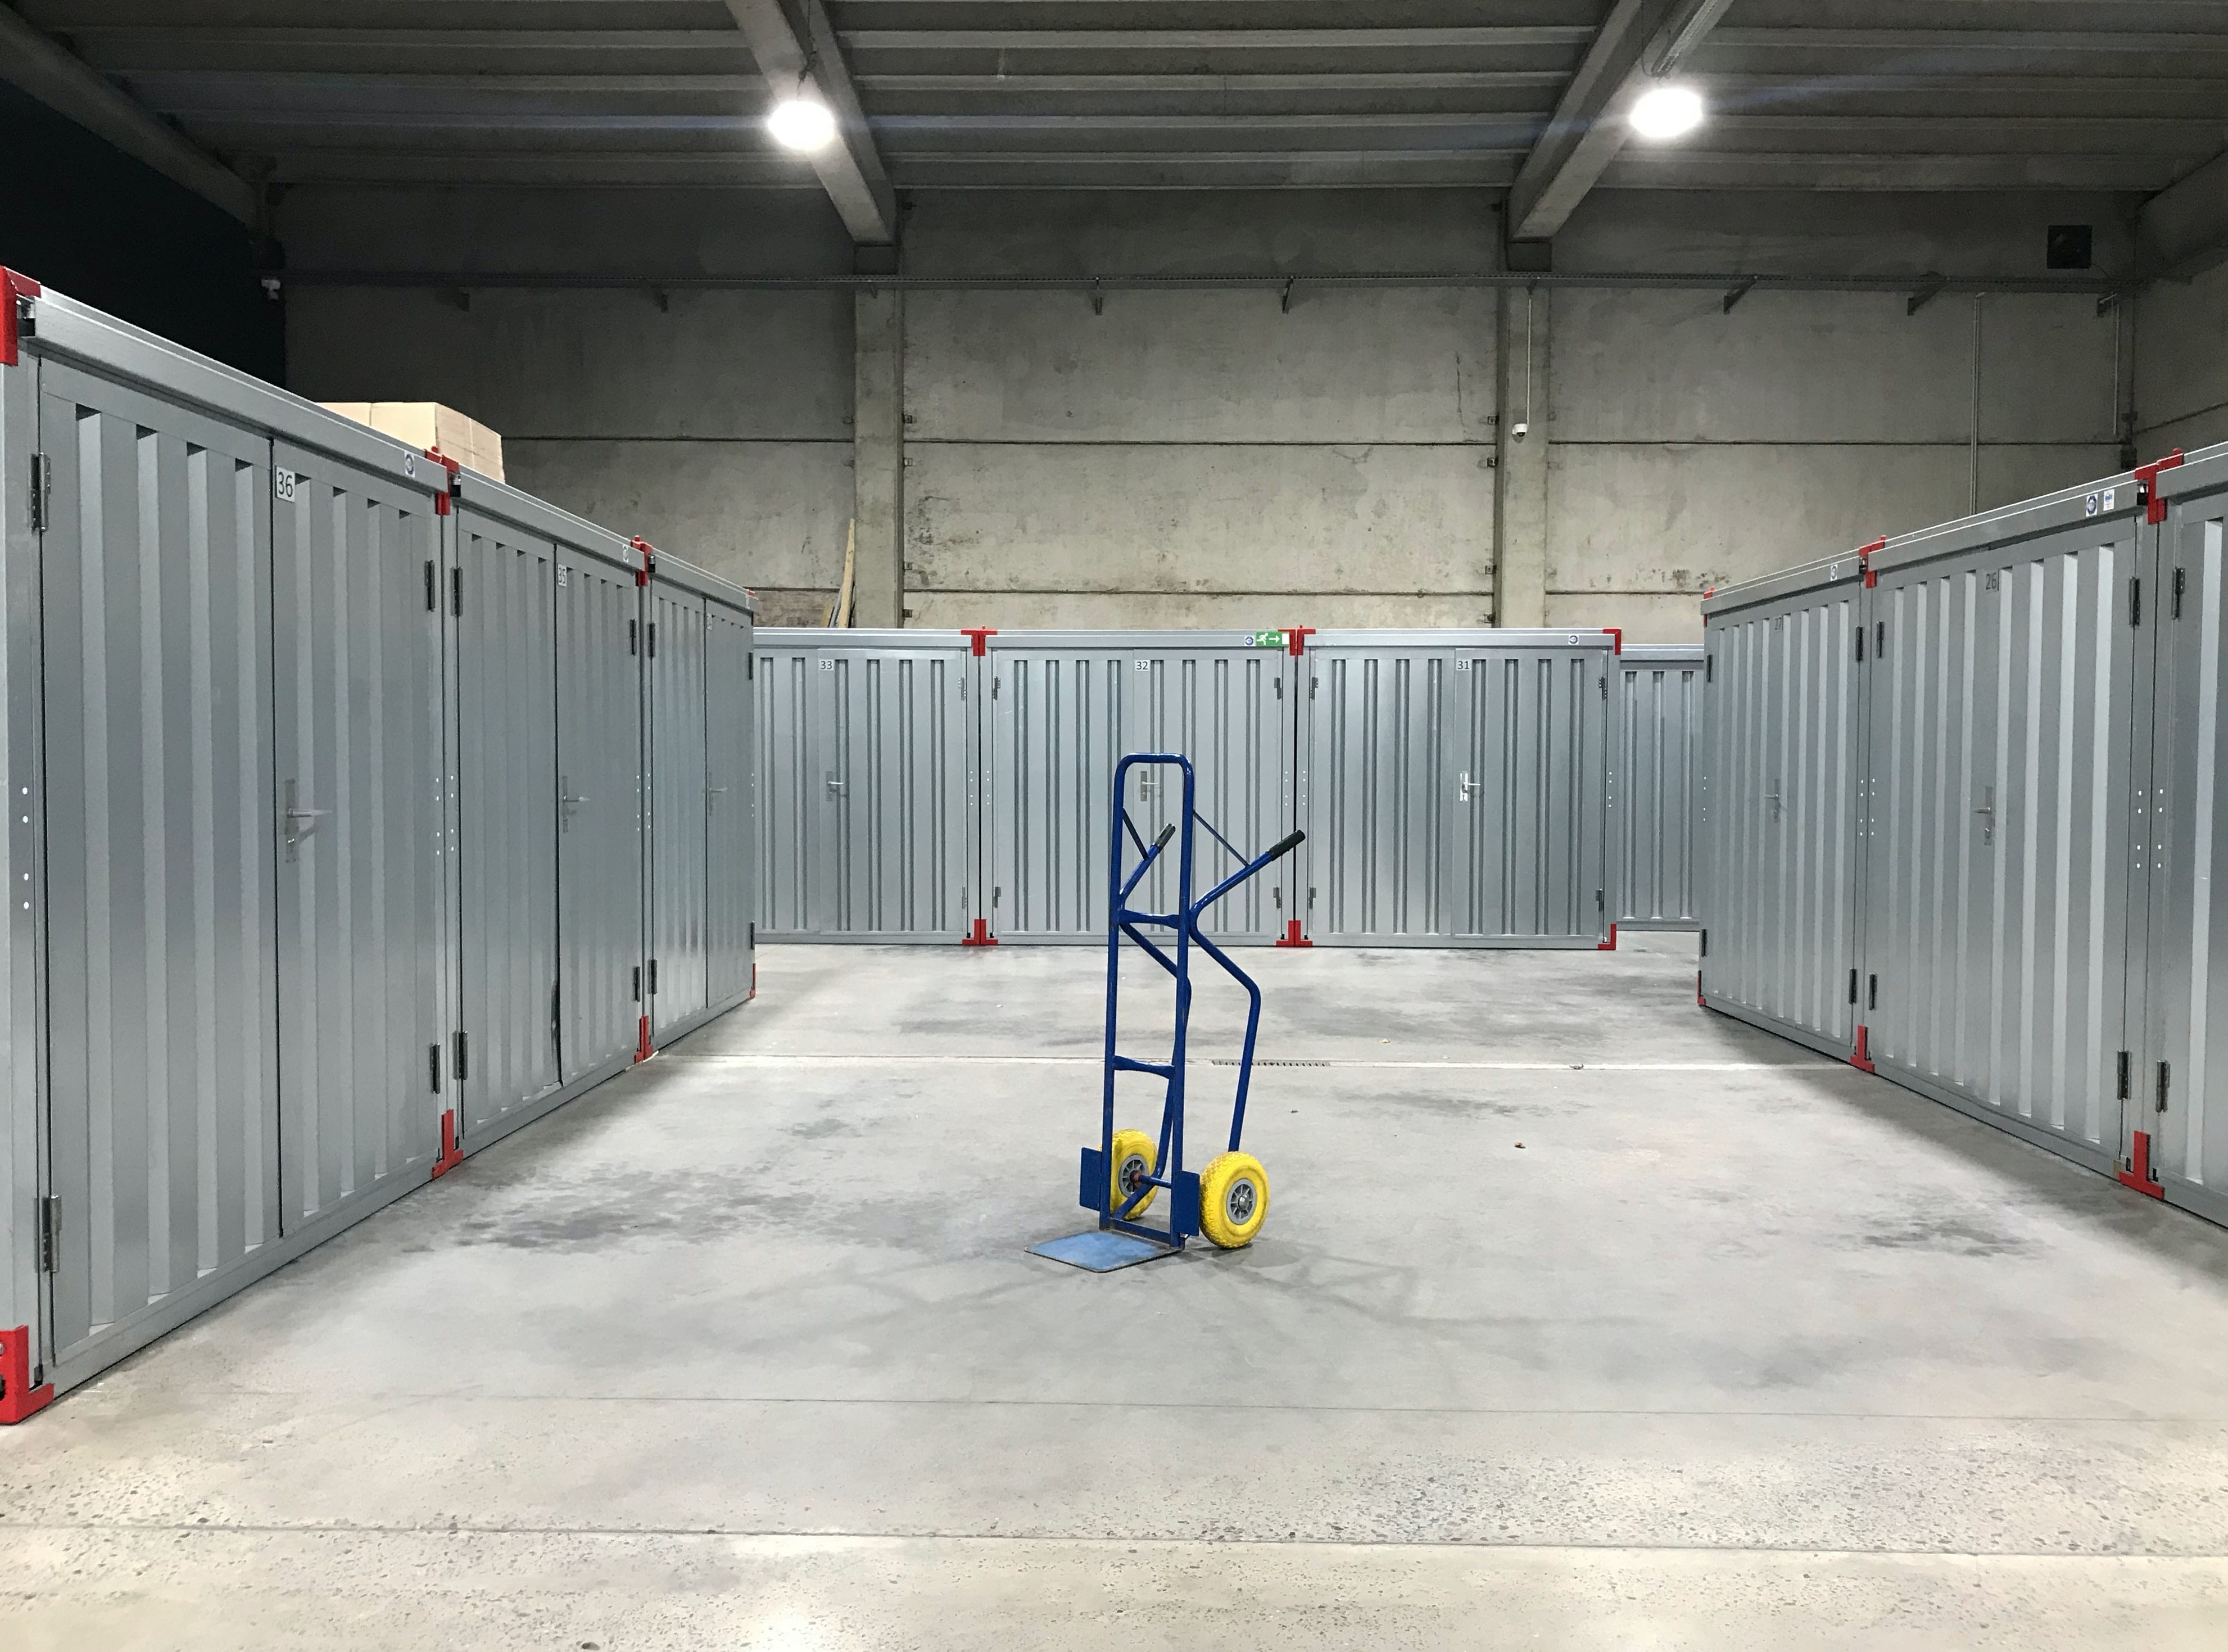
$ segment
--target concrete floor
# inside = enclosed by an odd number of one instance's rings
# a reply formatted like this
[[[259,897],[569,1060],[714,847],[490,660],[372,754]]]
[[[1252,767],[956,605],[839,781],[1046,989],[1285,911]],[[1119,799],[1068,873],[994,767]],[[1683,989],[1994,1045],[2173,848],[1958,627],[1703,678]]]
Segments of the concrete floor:
[[[2219,1648],[2228,1633],[2228,1236],[1894,1087],[1695,1008],[1688,939],[1628,940],[1618,954],[1253,953],[1271,996],[1264,1055],[1330,1064],[1261,1071],[1249,1140],[1273,1180],[1261,1241],[1096,1277],[1023,1253],[1077,1226],[1074,1149],[1095,1130],[1101,956],[1094,950],[768,949],[759,1002],[514,1138],[0,1437],[0,1646],[33,1648],[725,1649],[1532,1646],[1592,1649]],[[1226,1069],[1200,1066],[1194,1159],[1212,1149]],[[1230,1048],[1227,995],[1202,1004],[1196,1055]]]

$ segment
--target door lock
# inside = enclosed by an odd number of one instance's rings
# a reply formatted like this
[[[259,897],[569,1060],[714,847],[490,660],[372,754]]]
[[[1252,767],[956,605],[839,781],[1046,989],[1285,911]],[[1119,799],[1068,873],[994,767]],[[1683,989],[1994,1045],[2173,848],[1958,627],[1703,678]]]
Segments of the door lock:
[[[283,837],[289,861],[298,859],[298,847],[301,840],[315,832],[315,822],[330,815],[330,810],[298,807],[298,781],[291,779],[286,782]]]
[[[1459,778],[1457,801],[1460,804],[1467,804],[1474,794],[1482,788],[1482,782],[1474,780],[1468,772],[1462,772]]]

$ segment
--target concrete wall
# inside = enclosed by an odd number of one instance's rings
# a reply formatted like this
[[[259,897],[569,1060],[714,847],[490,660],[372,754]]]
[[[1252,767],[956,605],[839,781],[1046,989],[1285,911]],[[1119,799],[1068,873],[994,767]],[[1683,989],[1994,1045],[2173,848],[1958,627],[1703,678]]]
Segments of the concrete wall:
[[[2119,325],[2084,295],[1938,298],[1911,316],[1901,293],[1751,292],[1728,315],[1717,291],[1300,287],[1286,309],[1276,290],[1126,290],[988,289],[908,291],[903,298],[902,607],[911,624],[1220,625],[1532,623],[1623,625],[1637,640],[1694,637],[1704,588],[2110,471],[2116,463],[2123,379],[2181,421],[2219,416],[2218,381],[2128,360]],[[474,291],[467,308],[439,291],[293,288],[288,302],[295,387],[324,399],[440,398],[501,430],[520,484],[760,588],[773,618],[814,618],[840,575],[853,483],[854,309],[847,291]],[[924,196],[907,219],[907,272],[937,278],[1486,270],[1497,256],[1492,202],[1468,192]],[[430,219],[419,195],[305,189],[280,222],[296,267],[723,275],[848,269],[839,227],[811,196],[711,191],[453,192]],[[1559,268],[2039,273],[2044,223],[2095,221],[2104,265],[2126,256],[2117,207],[2094,200],[1692,199],[1628,191],[1597,195],[1557,246]],[[1511,452],[1500,428],[1503,398],[1530,445]]]
[[[2179,446],[2186,451],[2228,440],[2228,265],[2224,263],[2186,284],[2162,283],[2147,290],[2137,304],[2135,394],[2135,426],[2143,458],[2153,458]]]

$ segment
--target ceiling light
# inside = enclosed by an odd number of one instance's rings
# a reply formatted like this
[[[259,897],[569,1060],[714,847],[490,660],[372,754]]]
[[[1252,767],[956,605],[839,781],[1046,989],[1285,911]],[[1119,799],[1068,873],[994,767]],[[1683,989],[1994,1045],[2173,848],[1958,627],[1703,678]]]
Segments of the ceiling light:
[[[826,106],[813,96],[801,95],[789,98],[776,106],[765,122],[770,134],[779,144],[790,150],[810,152],[823,149],[833,138],[836,131],[834,117]]]
[[[1658,86],[1647,92],[1634,104],[1628,118],[1636,134],[1647,140],[1661,141],[1680,138],[1694,130],[1705,118],[1705,106],[1700,94],[1689,87],[1680,86]]]

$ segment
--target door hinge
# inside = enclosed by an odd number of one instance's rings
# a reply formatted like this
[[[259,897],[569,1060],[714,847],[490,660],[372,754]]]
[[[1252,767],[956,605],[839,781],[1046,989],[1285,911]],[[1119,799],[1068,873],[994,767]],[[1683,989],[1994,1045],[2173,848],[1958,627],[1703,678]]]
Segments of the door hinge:
[[[1597,887],[1595,893],[1597,912],[1605,910],[1605,892],[1604,888]]]
[[[631,656],[638,655],[638,619],[631,618],[628,622],[628,650]]]
[[[1283,699],[1283,680],[1280,676],[1272,680],[1275,697]]]
[[[459,1083],[468,1079],[468,1033],[460,1029],[454,1034],[454,1052],[451,1066],[454,1076]]]
[[[2168,1110],[2171,1077],[2170,1063],[2161,1060],[2158,1064],[2155,1104],[2155,1111],[2164,1113]]]
[[[2129,1100],[2131,1093],[2131,1052],[2125,1050],[2117,1052],[2116,1099]]]
[[[1875,662],[1885,657],[1885,620],[1876,622],[1873,656]]]
[[[453,617],[461,617],[463,611],[463,599],[464,594],[461,567],[451,570],[451,612]]]
[[[754,681],[755,655],[746,655],[746,681]]]
[[[2178,620],[2182,615],[2183,599],[2186,589],[2186,570],[2179,567],[2174,570],[2171,588],[2171,617]]]
[[[632,1000],[638,1003],[643,1000],[643,968],[638,964],[633,967],[632,975]]]
[[[1847,1002],[1853,1006],[1857,1003],[1859,996],[1859,970],[1853,968],[1850,970],[1847,994]]]
[[[438,1041],[429,1045],[429,1088],[431,1092],[437,1095],[441,1092],[441,1047]]]
[[[1708,944],[1708,931],[1706,925],[1700,932],[1700,947],[1699,957],[1706,957]]]
[[[1856,663],[1863,663],[1866,658],[1864,627],[1860,624],[1854,631],[1854,659]]]
[[[30,457],[30,526],[34,532],[44,532],[49,525],[52,484],[52,464],[50,457],[43,452],[35,452]]]
[[[1868,1010],[1876,1010],[1878,1007],[1878,976],[1876,973],[1867,976],[1867,999],[1866,1007]]]
[[[41,1197],[38,1225],[39,1270],[51,1276],[58,1271],[61,1241],[61,1201],[58,1196]]]
[[[2142,609],[2141,579],[2139,576],[2130,578],[2130,628],[2139,628],[2141,624]]]
[[[652,958],[649,963],[649,990],[653,997],[657,994],[657,960]]]
[[[746,946],[751,949],[755,950],[755,923],[752,919],[746,925]]]
[[[561,1047],[561,983],[553,983],[551,999],[550,1034],[553,1047]]]
[[[1714,656],[1706,656],[1706,682],[1713,682],[1714,665]]]
[[[647,624],[647,657],[655,658],[656,655],[657,636],[657,622],[651,621]]]
[[[1000,689],[1002,679],[994,676],[992,684],[993,699],[1000,698]]]
[[[427,611],[438,611],[437,573],[434,562],[429,559],[424,565],[424,577],[426,607]]]
[[[964,702],[969,698],[968,680],[965,675],[962,674],[957,677],[959,697]]]

